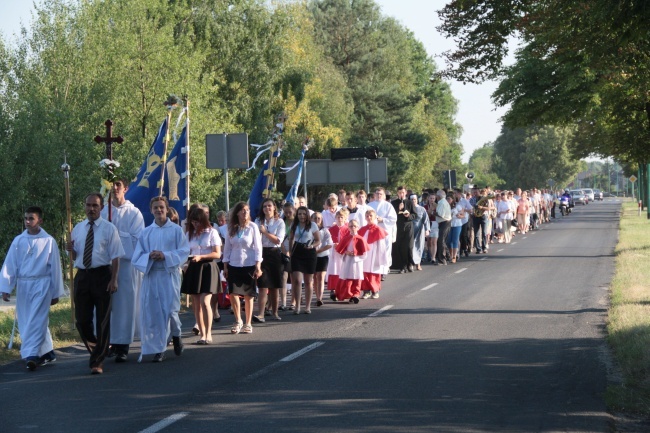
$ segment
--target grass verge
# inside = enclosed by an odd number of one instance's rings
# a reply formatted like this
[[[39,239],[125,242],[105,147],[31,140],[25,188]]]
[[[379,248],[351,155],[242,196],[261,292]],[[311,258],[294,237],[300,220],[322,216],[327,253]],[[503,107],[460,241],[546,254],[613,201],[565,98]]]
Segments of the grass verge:
[[[606,401],[611,410],[645,415],[650,415],[650,229],[645,210],[639,217],[636,202],[624,202],[622,208],[619,243],[616,248],[616,271],[610,287],[611,304],[608,321],[608,340],[623,374],[623,382],[619,385],[612,385],[607,388]]]
[[[49,324],[55,348],[66,347],[74,344],[80,342],[79,336],[71,321],[71,310],[69,298],[62,298],[61,301],[50,309],[50,320]],[[14,319],[14,315],[13,310],[8,312],[0,312],[0,365],[6,364],[15,360],[20,359],[20,348],[21,342],[18,330],[17,329],[12,350],[7,348],[9,342]]]

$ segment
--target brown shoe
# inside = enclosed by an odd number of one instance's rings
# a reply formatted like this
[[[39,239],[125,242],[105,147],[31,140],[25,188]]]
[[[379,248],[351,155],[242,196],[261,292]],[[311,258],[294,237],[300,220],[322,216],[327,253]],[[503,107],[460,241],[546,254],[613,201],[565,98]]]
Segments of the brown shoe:
[[[100,366],[92,367],[91,370],[91,374],[94,375],[103,374],[103,369],[102,365],[98,365]]]

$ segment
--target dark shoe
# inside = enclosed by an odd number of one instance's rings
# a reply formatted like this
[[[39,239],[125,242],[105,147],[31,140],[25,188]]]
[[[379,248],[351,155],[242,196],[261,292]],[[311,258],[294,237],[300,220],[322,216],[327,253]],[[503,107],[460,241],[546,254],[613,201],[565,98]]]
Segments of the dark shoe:
[[[152,362],[163,362],[163,361],[165,358],[165,353],[163,352],[156,354],[153,359]]]
[[[323,305],[323,301],[321,300],[317,300],[316,305],[318,307],[322,306]]]
[[[336,302],[337,301],[338,301],[337,297],[334,291],[331,291],[330,294],[330,298],[331,300]]]
[[[359,302],[359,298],[355,296],[356,297],[352,297],[350,301],[351,302],[355,303],[353,304],[358,304]]]
[[[115,362],[118,363],[125,363],[127,360],[127,354],[123,353],[117,353],[115,357]]]
[[[269,317],[273,315],[272,314],[270,310],[265,310],[264,315],[265,316]]]
[[[406,269],[405,270],[404,268],[400,270],[399,273],[402,274],[406,273],[407,272]]]
[[[91,367],[91,373],[92,375],[96,375],[103,374],[103,365],[101,364],[97,365],[99,366]]]
[[[38,364],[42,366],[56,361],[56,356],[53,350],[52,350],[39,358]]]
[[[446,265],[445,266],[447,265],[447,261],[444,259],[440,261],[441,266],[442,265]]]
[[[214,317],[213,320],[213,322],[217,323],[220,322],[221,318],[221,316],[217,316],[219,317]]]
[[[438,266],[439,264],[437,260],[434,260],[433,263],[434,266]]]
[[[180,337],[174,336],[172,339],[174,348],[174,352],[176,356],[181,356],[184,350],[184,346]]]
[[[108,352],[106,356],[107,358],[111,358],[115,357],[117,353],[116,350],[115,346],[111,345],[109,348]]]
[[[26,368],[30,371],[35,371],[38,365],[39,360],[40,358],[36,356],[32,356],[27,358],[26,359]]]
[[[199,335],[200,331],[196,326],[192,328],[192,331],[194,335]]]
[[[264,323],[265,321],[265,320],[264,316],[257,316],[253,315],[252,318],[253,322],[258,323]]]
[[[410,264],[407,268],[408,273],[409,272],[413,272],[414,270],[413,266],[411,265]]]
[[[277,309],[280,311],[287,311],[287,307],[285,306],[281,306]]]
[[[383,274],[381,276],[381,281],[385,281],[386,280],[386,276],[387,275]]]

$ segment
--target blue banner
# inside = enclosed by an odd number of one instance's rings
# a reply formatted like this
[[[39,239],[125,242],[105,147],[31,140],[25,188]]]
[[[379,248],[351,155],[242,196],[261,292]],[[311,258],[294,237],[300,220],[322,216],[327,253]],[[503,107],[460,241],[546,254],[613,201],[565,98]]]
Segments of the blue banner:
[[[189,144],[187,138],[187,126],[185,126],[167,160],[165,173],[164,194],[168,199],[170,204],[178,213],[180,222],[186,219],[186,213],[188,205],[188,181],[189,171],[188,160]]]

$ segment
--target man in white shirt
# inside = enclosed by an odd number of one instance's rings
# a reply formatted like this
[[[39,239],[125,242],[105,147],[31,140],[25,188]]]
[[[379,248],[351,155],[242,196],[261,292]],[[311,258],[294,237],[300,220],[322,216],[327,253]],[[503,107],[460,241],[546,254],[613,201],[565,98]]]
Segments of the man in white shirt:
[[[103,362],[108,352],[110,337],[110,319],[112,296],[118,289],[119,259],[124,256],[124,252],[117,227],[100,217],[104,206],[103,197],[98,193],[92,193],[85,197],[85,213],[88,218],[74,227],[71,238],[66,247],[77,269],[74,284],[74,297],[76,326],[85,345],[90,354],[90,362],[91,374],[103,374]]]

